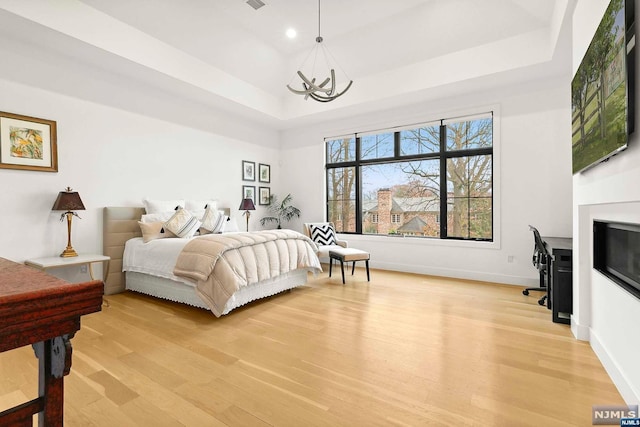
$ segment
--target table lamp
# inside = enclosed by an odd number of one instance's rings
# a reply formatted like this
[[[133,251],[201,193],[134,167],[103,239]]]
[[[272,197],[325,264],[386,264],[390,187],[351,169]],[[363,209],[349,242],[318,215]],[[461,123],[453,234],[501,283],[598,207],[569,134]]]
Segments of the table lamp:
[[[73,248],[71,244],[71,235],[72,217],[76,216],[80,218],[78,214],[72,211],[75,210],[86,210],[78,193],[73,191],[69,186],[65,191],[59,192],[58,196],[52,208],[53,211],[66,211],[60,216],[60,221],[63,221],[66,215],[67,220],[68,240],[66,249],[59,255],[62,257],[70,257],[79,256]]]
[[[254,210],[255,210],[255,206],[253,200],[249,198],[246,198],[242,200],[240,205],[239,210],[244,210],[246,211],[242,214],[247,216],[246,217],[246,230],[248,233],[248,227],[250,215],[249,211]]]

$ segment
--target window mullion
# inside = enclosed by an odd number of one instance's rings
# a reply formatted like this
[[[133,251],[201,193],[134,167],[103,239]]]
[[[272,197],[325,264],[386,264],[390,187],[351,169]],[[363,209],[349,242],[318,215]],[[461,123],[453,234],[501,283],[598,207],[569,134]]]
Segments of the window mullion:
[[[401,155],[400,150],[400,132],[396,131],[395,133],[394,131],[394,158],[400,158]]]
[[[467,195],[467,238],[470,239],[471,237],[471,191],[470,180],[467,180],[467,187],[466,191]],[[467,163],[467,175],[469,178],[470,174],[470,165],[468,161]]]
[[[355,232],[358,234],[362,234],[362,202],[361,179],[361,166],[356,166],[354,171],[355,175],[355,187],[356,191],[355,200],[355,217],[356,221],[355,228]]]
[[[446,169],[447,156],[445,155],[447,138],[446,125],[441,124],[440,129],[440,210],[440,238],[444,239],[447,238],[448,206],[447,203],[447,182],[446,178],[447,174]]]

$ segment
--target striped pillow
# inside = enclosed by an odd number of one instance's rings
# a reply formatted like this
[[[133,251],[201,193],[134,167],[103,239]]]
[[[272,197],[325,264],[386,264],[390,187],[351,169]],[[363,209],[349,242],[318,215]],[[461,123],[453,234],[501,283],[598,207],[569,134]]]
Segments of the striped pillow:
[[[209,207],[205,210],[205,214],[202,218],[202,222],[201,229],[203,229],[210,233],[217,233],[221,232],[224,224],[225,216],[222,211],[217,211],[214,205],[213,207]]]
[[[164,225],[165,228],[173,233],[177,236],[183,238],[189,238],[194,235],[200,226],[201,222],[193,215],[185,209],[179,208],[175,213]]]
[[[318,245],[336,245],[336,238],[334,228],[329,224],[309,224],[309,229],[312,240]]]

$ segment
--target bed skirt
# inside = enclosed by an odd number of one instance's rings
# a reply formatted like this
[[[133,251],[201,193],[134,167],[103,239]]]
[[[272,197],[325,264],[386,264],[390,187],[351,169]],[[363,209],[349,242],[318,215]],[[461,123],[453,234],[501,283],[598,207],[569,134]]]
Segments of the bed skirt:
[[[161,298],[209,310],[202,300],[196,295],[196,285],[183,282],[136,272],[126,271],[126,289]],[[233,294],[226,304],[222,313],[213,313],[217,316],[224,315],[236,308],[258,299],[271,296],[307,283],[307,269],[298,269],[269,280],[243,287]]]

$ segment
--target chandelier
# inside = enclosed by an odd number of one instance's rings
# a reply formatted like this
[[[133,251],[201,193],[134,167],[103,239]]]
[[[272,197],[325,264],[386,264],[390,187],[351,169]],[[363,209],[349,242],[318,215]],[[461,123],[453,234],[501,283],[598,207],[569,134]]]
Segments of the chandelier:
[[[301,80],[302,89],[294,89],[288,83],[287,88],[295,94],[303,95],[305,100],[309,98],[319,102],[329,102],[335,100],[346,92],[351,86],[353,82],[351,79],[342,91],[338,91],[336,82],[335,69],[330,67],[329,62],[329,58],[333,59],[333,57],[327,48],[322,44],[323,40],[320,30],[320,0],[318,0],[318,35],[315,40],[317,43],[307,57],[301,68],[302,70],[313,55],[313,61],[312,74],[315,70],[315,64],[321,49],[323,57],[329,71],[329,77],[326,77],[321,83],[317,84],[315,77],[308,78],[302,71],[298,70],[297,73]]]

